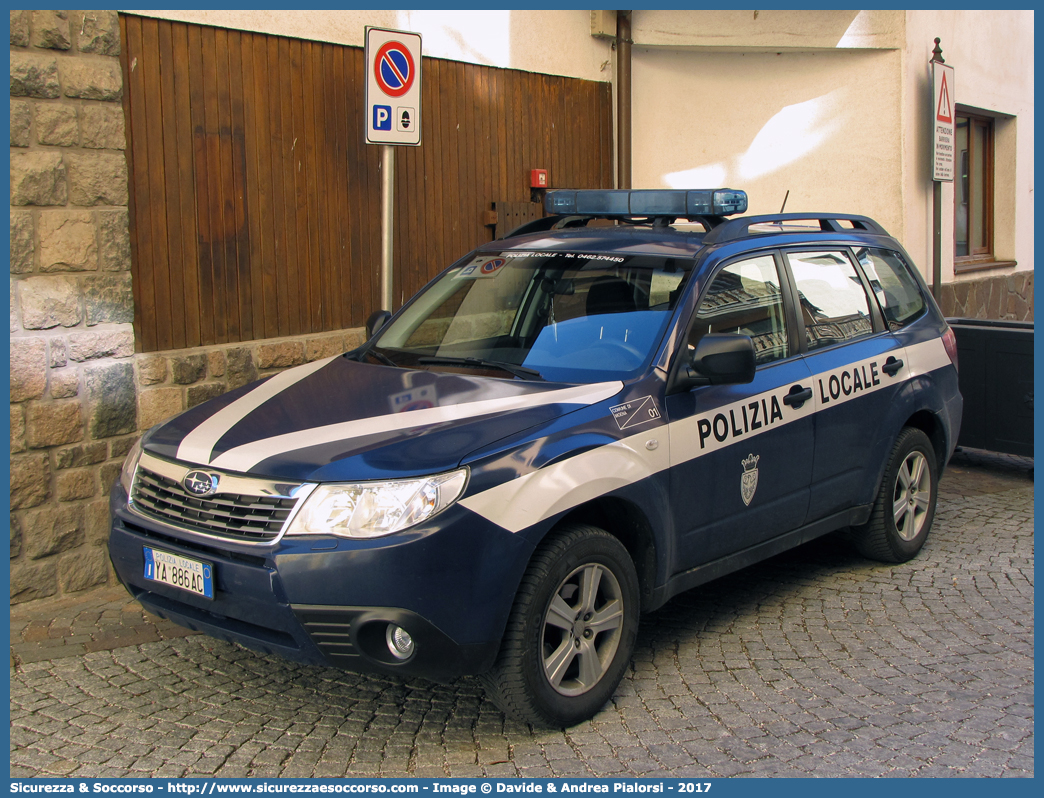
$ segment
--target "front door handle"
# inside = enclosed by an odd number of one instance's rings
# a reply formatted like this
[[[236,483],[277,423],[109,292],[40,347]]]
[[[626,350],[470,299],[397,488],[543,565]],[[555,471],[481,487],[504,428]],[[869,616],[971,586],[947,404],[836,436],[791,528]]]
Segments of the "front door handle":
[[[799,384],[793,386],[783,400],[784,404],[790,405],[795,409],[800,408],[804,403],[812,398],[813,393],[811,388],[803,388]]]
[[[903,360],[890,356],[886,362],[882,367],[882,371],[891,377],[894,377],[904,364]]]

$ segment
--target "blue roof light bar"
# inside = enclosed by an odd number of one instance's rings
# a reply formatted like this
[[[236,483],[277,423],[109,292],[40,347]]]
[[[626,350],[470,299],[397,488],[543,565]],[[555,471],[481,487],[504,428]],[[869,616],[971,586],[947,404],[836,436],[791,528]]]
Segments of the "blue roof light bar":
[[[747,196],[744,191],[725,188],[697,190],[561,190],[549,191],[545,198],[545,208],[548,213],[556,215],[570,215],[575,214],[608,218],[621,217],[650,217],[663,216],[688,218],[704,216],[726,216],[744,213],[747,209]]]

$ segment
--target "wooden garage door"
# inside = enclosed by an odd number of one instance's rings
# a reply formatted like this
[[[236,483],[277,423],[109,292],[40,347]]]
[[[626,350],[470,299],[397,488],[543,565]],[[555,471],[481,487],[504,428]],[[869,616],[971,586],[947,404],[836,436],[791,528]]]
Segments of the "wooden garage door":
[[[137,341],[144,352],[360,327],[379,301],[380,226],[379,148],[363,143],[364,79],[362,49],[125,15],[120,15],[131,176],[131,221]],[[588,188],[611,187],[611,92],[608,84],[424,58],[422,147],[396,147],[395,297],[409,297],[440,270],[493,234],[485,214],[495,202],[527,202],[529,169],[546,168],[554,187]]]

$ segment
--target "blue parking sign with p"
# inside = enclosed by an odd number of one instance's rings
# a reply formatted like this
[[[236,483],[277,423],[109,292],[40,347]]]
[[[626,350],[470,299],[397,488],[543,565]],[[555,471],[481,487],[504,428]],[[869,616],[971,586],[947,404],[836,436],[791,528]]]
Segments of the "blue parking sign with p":
[[[384,105],[373,105],[373,128],[376,130],[383,130],[390,131],[392,126],[391,111],[391,107]]]

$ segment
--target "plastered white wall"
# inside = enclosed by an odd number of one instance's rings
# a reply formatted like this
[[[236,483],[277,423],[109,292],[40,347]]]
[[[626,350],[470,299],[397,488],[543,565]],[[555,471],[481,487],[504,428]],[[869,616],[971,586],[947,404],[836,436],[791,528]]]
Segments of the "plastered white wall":
[[[864,48],[899,48],[903,46],[904,12],[884,10],[835,10],[821,9],[814,12],[787,10],[635,10],[632,16],[632,39],[640,45],[662,47],[695,47],[752,52],[765,51]]]
[[[722,185],[748,190],[752,212],[777,212],[788,189],[787,210],[856,212],[874,217],[904,244],[924,275],[931,276],[933,215],[930,157],[931,95],[928,64],[935,36],[941,36],[946,62],[956,68],[956,103],[996,116],[994,252],[998,260],[1017,260],[1017,270],[1033,269],[1034,71],[1032,11],[685,11],[635,11],[633,23],[633,186],[638,187],[706,187]],[[981,279],[983,272],[953,277],[953,184],[943,184],[942,280]],[[1010,268],[985,273],[1005,274]]]
[[[835,211],[873,216],[895,235],[902,235],[900,110],[899,51],[889,50],[748,53],[663,50],[636,47],[633,53],[633,185],[637,188],[690,188],[727,186],[748,191],[751,213],[778,213],[788,190],[787,211]]]

